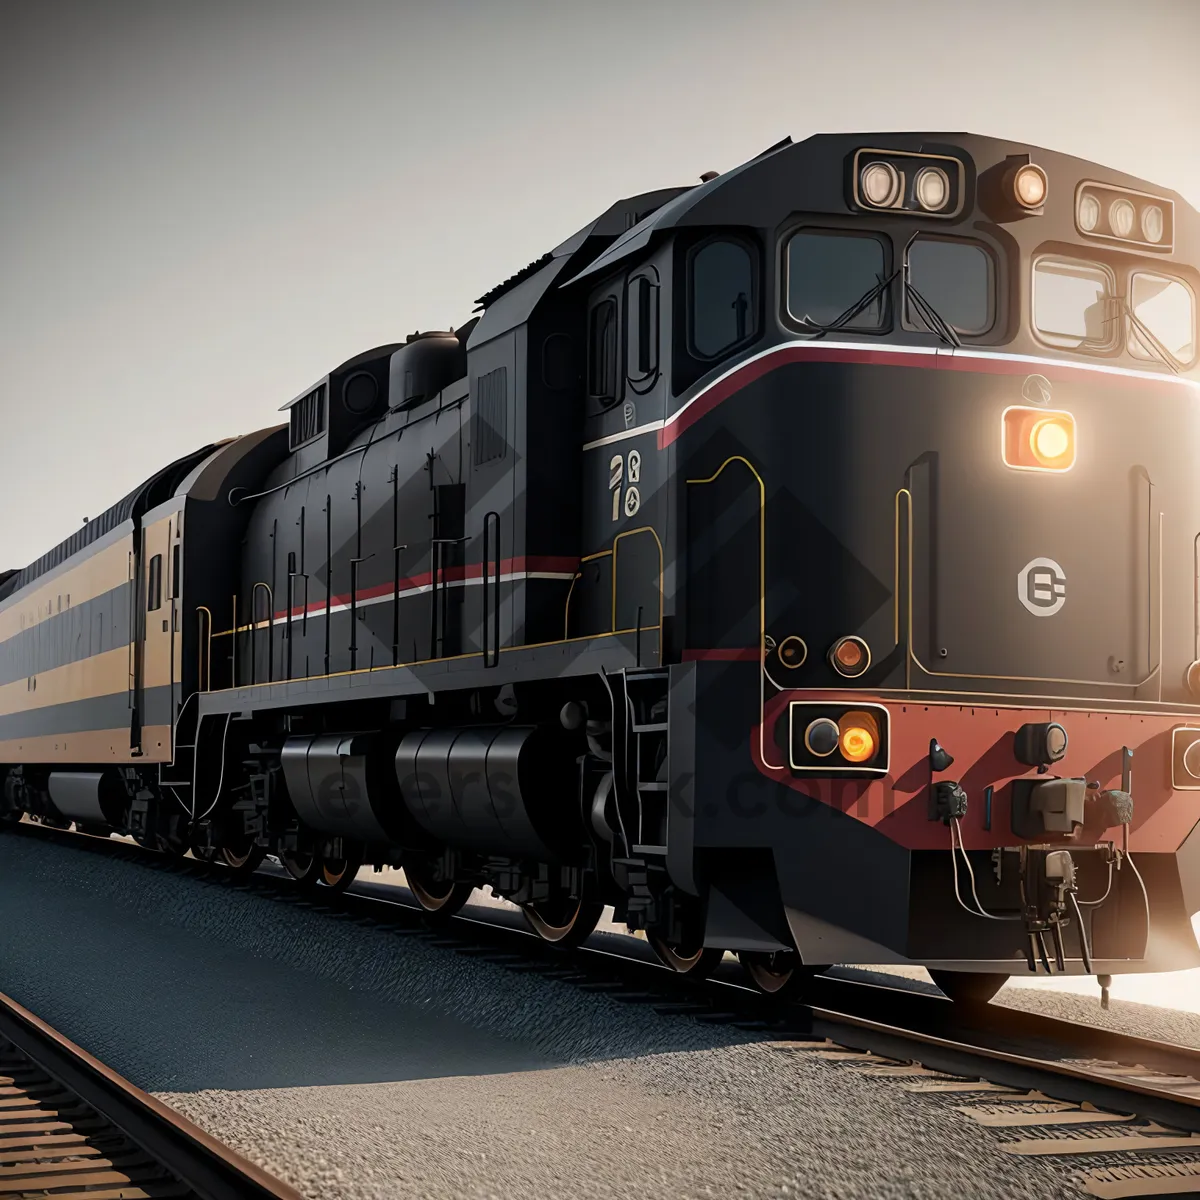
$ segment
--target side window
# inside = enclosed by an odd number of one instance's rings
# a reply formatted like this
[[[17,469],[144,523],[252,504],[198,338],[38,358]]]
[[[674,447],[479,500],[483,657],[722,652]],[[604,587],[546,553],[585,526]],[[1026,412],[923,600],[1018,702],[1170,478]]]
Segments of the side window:
[[[614,402],[617,398],[618,342],[618,314],[616,297],[609,296],[603,299],[592,308],[589,318],[588,379],[590,396],[604,403]]]
[[[160,608],[162,603],[162,555],[155,555],[150,559],[148,575],[147,596],[147,611],[154,611]]]
[[[643,385],[643,389],[653,384],[658,372],[659,342],[659,285],[656,271],[648,270],[636,275],[628,282],[626,295],[626,376],[634,386]]]
[[[181,565],[181,545],[177,542],[172,549],[171,584],[170,594],[172,599],[178,599],[181,594],[181,581],[180,577]]]
[[[994,299],[995,277],[991,255],[979,243],[920,236],[908,250],[909,282],[944,320],[959,333],[970,336],[986,333],[994,324],[996,307]],[[919,314],[910,311],[905,314],[909,322],[924,326]]]
[[[754,337],[757,331],[757,308],[755,289],[755,262],[750,246],[738,240],[722,238],[706,242],[694,250],[690,258],[688,275],[689,321],[688,337],[689,351],[700,359],[715,359]]]

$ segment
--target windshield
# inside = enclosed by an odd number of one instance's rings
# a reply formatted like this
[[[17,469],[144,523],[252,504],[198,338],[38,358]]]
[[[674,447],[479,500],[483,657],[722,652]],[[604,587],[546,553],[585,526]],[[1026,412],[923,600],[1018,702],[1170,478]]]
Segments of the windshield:
[[[923,236],[916,239],[908,249],[909,281],[948,324],[959,333],[977,335],[986,332],[993,323],[993,292],[992,259],[982,246],[969,242]],[[909,321],[914,321],[910,303]]]
[[[1137,358],[1158,358],[1152,339],[1180,364],[1190,363],[1195,355],[1195,316],[1193,294],[1181,281],[1149,272],[1136,272],[1131,279],[1130,307],[1136,320],[1129,334],[1129,351]],[[1151,337],[1146,339],[1138,328],[1139,324]]]
[[[794,235],[787,245],[787,300],[789,316],[810,326],[831,326],[885,279],[885,249],[875,236],[825,231],[804,231]],[[879,293],[858,312],[838,326],[845,329],[879,330],[884,322],[884,298]]]
[[[1033,322],[1040,339],[1052,345],[1075,349],[1086,344],[1097,347],[1107,346],[1112,340],[1112,326],[1107,301],[1116,289],[1110,271],[1099,265],[1064,259],[1043,258],[1034,265]]]

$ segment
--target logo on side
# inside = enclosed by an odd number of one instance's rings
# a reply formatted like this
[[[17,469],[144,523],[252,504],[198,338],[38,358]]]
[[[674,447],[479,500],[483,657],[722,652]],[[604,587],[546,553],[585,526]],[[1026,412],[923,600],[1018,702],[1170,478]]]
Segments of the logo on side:
[[[1018,598],[1023,606],[1035,616],[1050,616],[1055,614],[1063,607],[1066,597],[1066,574],[1060,564],[1049,558],[1039,557],[1030,561],[1018,574]]]

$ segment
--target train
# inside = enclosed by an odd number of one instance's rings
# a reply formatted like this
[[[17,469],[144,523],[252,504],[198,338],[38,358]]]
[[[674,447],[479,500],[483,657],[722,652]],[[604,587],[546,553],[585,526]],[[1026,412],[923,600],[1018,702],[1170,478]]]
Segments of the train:
[[[338,891],[365,865],[399,868],[431,921],[448,919],[481,887],[518,905],[541,938],[569,947],[589,936],[607,905],[677,973],[703,978],[731,951],[764,994],[801,997],[830,965],[923,965],[949,998],[978,1003],[1014,976],[1162,971],[1200,965],[1191,919],[1200,909],[1200,382],[1196,334],[1200,219],[1179,194],[1096,163],[986,135],[911,133],[824,134],[776,144],[733,169],[621,200],[481,297],[469,322],[358,353],[284,405],[279,424],[199,448],[169,465],[30,566],[0,575],[0,816],[136,841],[247,873],[272,854],[302,887]]]

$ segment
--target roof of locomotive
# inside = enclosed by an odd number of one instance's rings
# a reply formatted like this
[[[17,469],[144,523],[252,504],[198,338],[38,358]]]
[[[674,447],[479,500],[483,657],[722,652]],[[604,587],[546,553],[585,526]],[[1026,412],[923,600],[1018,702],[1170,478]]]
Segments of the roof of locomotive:
[[[1173,200],[1181,213],[1196,213],[1177,192],[1099,164],[1037,146],[969,133],[929,132],[819,133],[797,143],[785,140],[741,164],[677,195],[620,236],[565,284],[600,275],[648,247],[664,230],[688,226],[714,226],[773,227],[795,210],[838,213],[850,212],[844,188],[848,155],[865,148],[898,152],[966,155],[975,176],[1011,157],[1028,155],[1041,166],[1073,175],[1098,177],[1115,186],[1149,192]],[[962,219],[974,219],[968,208]]]

